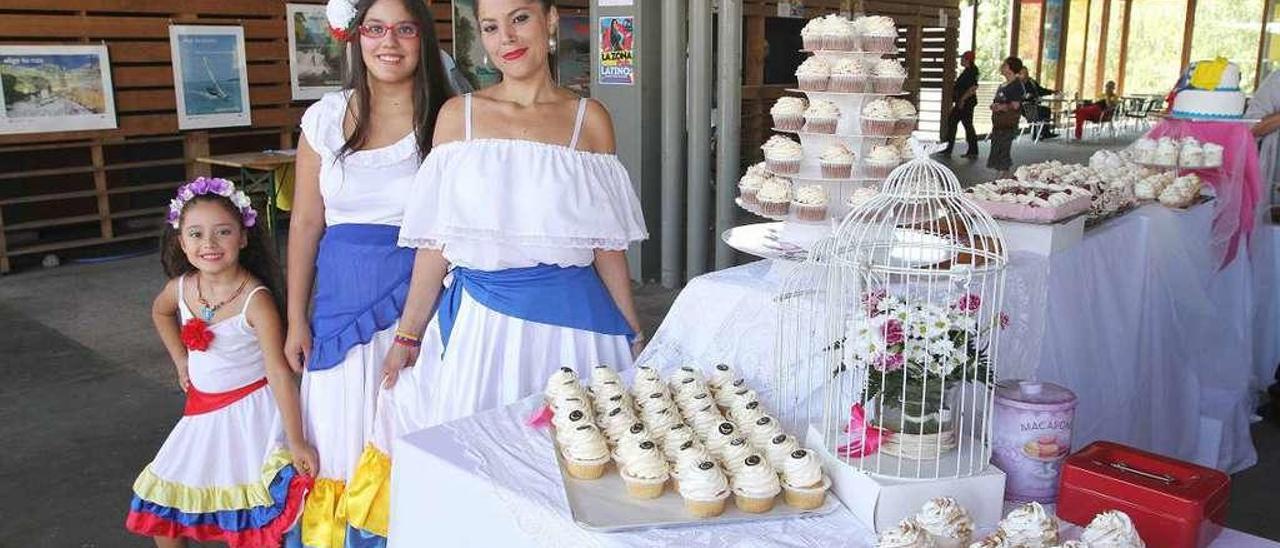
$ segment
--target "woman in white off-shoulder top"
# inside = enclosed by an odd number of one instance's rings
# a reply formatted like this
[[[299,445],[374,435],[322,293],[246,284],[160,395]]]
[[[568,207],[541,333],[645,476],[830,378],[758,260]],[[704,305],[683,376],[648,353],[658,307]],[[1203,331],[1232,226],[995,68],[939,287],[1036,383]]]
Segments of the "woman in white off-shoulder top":
[[[384,364],[387,388],[380,397],[378,426],[393,424],[397,431],[375,433],[375,442],[514,401],[540,390],[550,374],[562,366],[585,372],[598,364],[629,368],[641,331],[633,302],[625,251],[631,242],[647,239],[643,216],[627,172],[614,153],[614,135],[609,114],[598,102],[582,99],[553,83],[548,64],[548,39],[557,24],[557,12],[548,0],[482,0],[476,3],[480,34],[492,64],[504,75],[501,83],[477,93],[451,99],[440,112],[432,148],[408,195],[399,244],[417,249],[409,296],[397,330],[399,335]],[[447,289],[439,289],[448,272],[452,276]]]

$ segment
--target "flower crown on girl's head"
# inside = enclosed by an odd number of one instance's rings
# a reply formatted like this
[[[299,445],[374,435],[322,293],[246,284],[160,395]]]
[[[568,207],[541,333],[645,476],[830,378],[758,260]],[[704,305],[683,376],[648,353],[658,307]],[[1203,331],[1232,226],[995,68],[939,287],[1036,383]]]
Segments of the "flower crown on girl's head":
[[[351,0],[329,0],[326,9],[326,16],[328,21],[330,34],[339,41],[346,42],[351,40],[354,35],[352,31],[357,13],[355,1]]]
[[[170,201],[166,219],[174,229],[180,228],[180,221],[182,210],[186,204],[197,196],[213,194],[224,197],[231,201],[240,212],[245,228],[252,227],[256,224],[257,212],[252,208],[250,199],[244,192],[236,189],[235,184],[226,179],[200,177],[179,187],[175,198]]]

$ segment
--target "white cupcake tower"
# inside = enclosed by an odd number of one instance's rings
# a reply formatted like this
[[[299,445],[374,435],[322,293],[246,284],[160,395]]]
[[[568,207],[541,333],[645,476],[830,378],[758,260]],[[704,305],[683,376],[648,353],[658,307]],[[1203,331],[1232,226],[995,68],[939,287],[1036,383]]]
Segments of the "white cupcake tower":
[[[866,187],[879,189],[884,177],[866,177],[864,160],[875,146],[888,144],[892,138],[908,135],[869,135],[862,132],[862,110],[867,103],[884,97],[905,95],[905,92],[889,93],[859,92],[810,91],[796,88],[786,91],[805,94],[810,105],[817,100],[831,101],[837,108],[840,114],[835,134],[783,130],[773,127],[774,132],[797,135],[805,154],[798,174],[789,174],[770,171],[774,174],[791,180],[793,191],[803,186],[818,185],[823,187],[828,197],[828,217],[824,224],[842,219],[850,209],[846,202],[857,189]],[[825,149],[833,143],[841,143],[855,155],[851,178],[829,178],[822,175],[820,156]],[[883,57],[886,53],[857,51],[805,51],[830,63],[850,58],[873,62]],[[790,223],[814,223],[800,220],[793,213],[785,217],[765,216]],[[739,202],[745,208],[759,215],[757,210]]]

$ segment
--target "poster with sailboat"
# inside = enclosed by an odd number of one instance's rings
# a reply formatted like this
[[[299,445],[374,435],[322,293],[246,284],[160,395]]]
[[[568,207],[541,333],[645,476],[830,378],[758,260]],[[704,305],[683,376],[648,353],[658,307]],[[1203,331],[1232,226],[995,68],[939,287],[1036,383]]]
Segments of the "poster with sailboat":
[[[234,26],[170,25],[170,37],[177,104],[178,124],[179,130],[240,126],[250,125],[250,103],[243,27]]]

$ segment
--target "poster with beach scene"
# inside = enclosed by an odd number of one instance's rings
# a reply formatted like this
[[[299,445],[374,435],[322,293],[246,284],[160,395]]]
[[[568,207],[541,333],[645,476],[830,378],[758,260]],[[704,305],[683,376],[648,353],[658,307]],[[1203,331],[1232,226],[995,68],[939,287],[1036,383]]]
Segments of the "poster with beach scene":
[[[250,125],[250,105],[243,28],[239,26],[170,25],[170,38],[178,116],[179,130],[240,126]]]
[[[473,89],[479,90],[496,83],[501,79],[501,74],[487,59],[481,39],[477,20],[475,16],[475,0],[453,0],[453,56],[458,69],[467,78]]]
[[[334,39],[329,33],[325,6],[316,4],[298,4],[288,3],[287,9],[290,79],[293,100],[318,100],[324,93],[340,90],[343,85],[345,44]]]
[[[0,134],[11,134],[112,129],[117,127],[108,51],[106,45],[66,46],[51,45],[31,46],[0,45]]]

